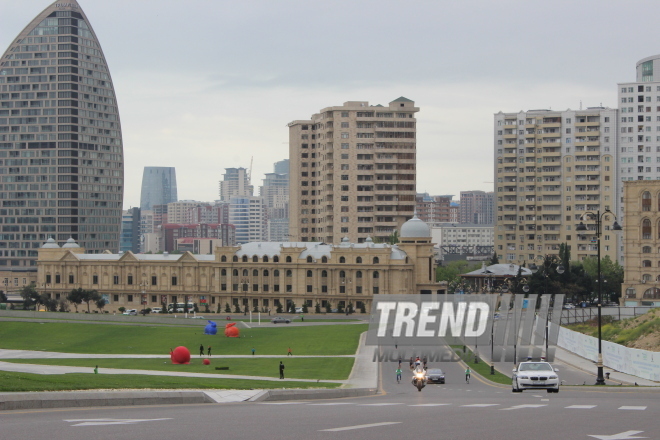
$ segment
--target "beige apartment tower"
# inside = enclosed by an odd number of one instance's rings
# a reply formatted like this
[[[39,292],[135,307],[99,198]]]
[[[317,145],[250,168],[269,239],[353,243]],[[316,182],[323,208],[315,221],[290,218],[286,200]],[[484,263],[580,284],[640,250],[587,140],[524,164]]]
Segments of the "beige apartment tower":
[[[337,244],[346,236],[350,242],[362,243],[369,237],[385,242],[407,220],[413,216],[416,200],[416,124],[415,113],[419,110],[410,99],[399,97],[387,106],[377,105],[370,106],[366,101],[350,101],[341,106],[327,107],[307,120],[297,120],[289,123],[290,175],[290,240],[303,242],[314,241]]]
[[[590,229],[578,237],[575,228],[584,212],[602,212],[608,208],[616,213],[618,206],[616,198],[616,151],[617,110],[599,107],[573,111],[536,110],[516,113],[497,113],[494,118],[496,203],[495,251],[503,262],[530,263],[547,255],[557,255],[561,242],[570,245],[572,260],[582,260],[597,254],[594,222],[590,220],[583,223]],[[609,230],[611,222],[605,224],[601,242],[601,255],[617,259],[617,235]]]

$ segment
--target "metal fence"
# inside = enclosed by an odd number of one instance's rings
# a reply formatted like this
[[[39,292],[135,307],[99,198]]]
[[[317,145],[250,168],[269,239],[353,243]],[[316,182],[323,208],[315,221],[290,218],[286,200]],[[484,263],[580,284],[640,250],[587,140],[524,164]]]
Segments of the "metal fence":
[[[597,307],[588,307],[584,308],[566,309],[562,310],[561,325],[585,322],[597,318],[598,314]],[[618,320],[630,318],[647,313],[653,307],[602,307],[602,316],[611,316],[613,320]]]

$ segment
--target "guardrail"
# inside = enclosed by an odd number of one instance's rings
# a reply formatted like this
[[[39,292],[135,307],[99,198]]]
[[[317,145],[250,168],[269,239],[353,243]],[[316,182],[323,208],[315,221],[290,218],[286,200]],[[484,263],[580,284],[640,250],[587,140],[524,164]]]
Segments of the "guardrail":
[[[587,308],[563,309],[561,317],[561,325],[565,325],[584,322],[597,318],[598,312],[597,307],[585,307]],[[601,311],[602,316],[611,316],[613,320],[618,320],[630,318],[647,313],[652,307],[610,307],[604,306]]]

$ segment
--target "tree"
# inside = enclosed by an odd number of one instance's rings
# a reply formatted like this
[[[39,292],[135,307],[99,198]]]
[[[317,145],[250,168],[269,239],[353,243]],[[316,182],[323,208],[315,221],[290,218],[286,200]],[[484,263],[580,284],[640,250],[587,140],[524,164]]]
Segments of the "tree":
[[[605,256],[601,261],[601,273],[603,281],[602,292],[604,298],[610,298],[611,301],[615,301],[620,297],[621,291],[621,284],[623,283],[624,273],[623,268],[617,261],[612,261],[609,256]],[[585,272],[591,277],[594,283],[592,288],[596,293],[598,289],[598,263],[597,258],[592,257],[584,260],[583,264]]]
[[[325,306],[326,312],[327,313],[331,313],[332,311],[332,307],[330,301],[327,301]]]
[[[459,276],[462,274],[473,271],[481,267],[480,263],[470,263],[466,261],[458,260],[460,261],[453,261],[444,266],[440,266],[436,268],[436,281],[447,281],[449,285],[448,290],[449,293],[453,293],[456,287],[463,279]]]
[[[398,232],[396,229],[388,238],[388,241],[390,245],[393,245],[399,243],[399,239]]]
[[[488,265],[490,266],[491,265],[499,264],[499,261],[498,256],[496,252],[494,252]]]
[[[278,302],[276,306],[276,313],[280,314],[281,312],[282,314],[283,308],[280,302]]]
[[[307,314],[308,312],[308,308],[306,300],[303,304],[302,310],[302,314],[303,313]]]
[[[7,302],[7,298],[8,299],[4,291],[0,291],[0,303],[4,303]]]
[[[289,304],[288,310],[287,311],[291,313],[295,313],[296,307],[295,303],[292,300]]]
[[[234,313],[241,313],[240,307],[238,303],[235,303],[235,306]]]
[[[106,302],[105,298],[101,297],[95,301],[95,304],[98,309],[102,314],[103,312],[103,308],[105,307],[106,303]]]
[[[47,311],[55,312],[57,311],[58,301],[55,299],[50,298],[49,294],[45,293],[40,294],[40,299],[39,303],[43,304],[46,308]]]
[[[344,313],[344,304],[343,302],[339,302],[338,304],[337,311],[339,313]]]
[[[20,294],[23,299],[24,308],[27,310],[31,307],[41,303],[41,300],[39,295],[35,288],[34,283],[29,285],[25,286],[20,289]]]
[[[227,313],[231,313],[231,309],[229,304],[230,303],[226,302],[224,312]]]
[[[90,303],[99,300],[102,296],[95,290],[88,290],[80,288],[72,290],[67,296],[67,300],[72,303],[73,303],[77,313],[78,309],[78,306],[84,302],[87,304],[87,308],[88,314],[90,311]]]
[[[353,314],[354,312],[353,304],[351,303],[349,303],[346,311],[347,314]]]
[[[366,308],[363,302],[362,301],[359,305],[360,313],[362,313],[362,314],[366,313]]]
[[[315,306],[315,313],[320,314],[321,312],[321,307],[320,303],[317,302]]]

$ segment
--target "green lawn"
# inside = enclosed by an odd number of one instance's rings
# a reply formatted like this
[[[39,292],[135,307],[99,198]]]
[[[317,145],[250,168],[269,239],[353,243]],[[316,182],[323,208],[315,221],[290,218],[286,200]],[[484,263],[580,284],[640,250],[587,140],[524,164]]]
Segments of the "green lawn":
[[[464,354],[461,348],[456,347],[458,346],[453,346],[455,349],[456,354],[469,366],[472,371],[479,374],[490,381],[500,384],[511,385],[511,378],[503,374],[496,370],[494,375],[490,375],[490,365],[480,360],[478,364],[474,362],[475,358],[474,353],[468,349]]]
[[[68,391],[73,390],[114,389],[263,389],[286,388],[337,388],[341,384],[309,382],[269,381],[229,379],[215,379],[160,376],[132,375],[76,374],[54,375],[45,375],[8,372],[0,371],[0,392]]]
[[[294,355],[352,355],[356,351],[360,334],[367,330],[368,324],[342,325],[328,325],[297,327],[279,327],[240,329],[241,338],[228,338],[223,335],[223,328],[218,329],[218,335],[211,336],[202,334],[207,321],[200,320],[199,327],[127,326],[98,324],[72,323],[2,322],[2,337],[0,341],[0,349],[11,349],[34,350],[74,353],[103,354],[168,354],[171,347],[184,346],[189,348],[193,356],[199,353],[198,348],[201,343],[204,347],[212,346],[213,355],[234,354],[250,355],[253,347],[258,355],[286,355],[289,346]]]
[[[77,366],[93,368],[97,365],[101,368],[111,368],[168,371],[173,373],[184,372],[279,377],[279,361],[283,362],[285,366],[285,377],[300,379],[343,380],[348,378],[354,362],[354,358],[298,358],[285,356],[281,358],[251,358],[229,359],[211,358],[211,364],[207,366],[202,364],[202,358],[193,357],[189,365],[173,365],[169,359],[22,359],[4,360],[8,362],[65,366]],[[229,367],[229,370],[216,370],[215,367]]]

